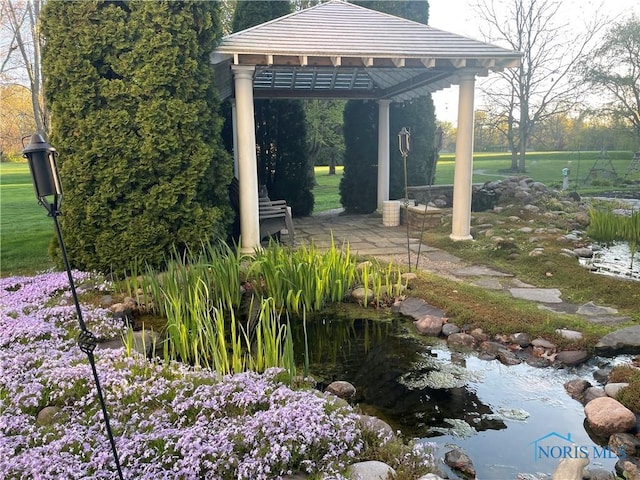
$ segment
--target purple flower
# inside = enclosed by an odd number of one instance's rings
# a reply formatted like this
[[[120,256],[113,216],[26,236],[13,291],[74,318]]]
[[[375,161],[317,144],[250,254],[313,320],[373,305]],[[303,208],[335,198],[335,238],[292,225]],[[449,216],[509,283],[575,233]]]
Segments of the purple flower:
[[[334,404],[332,399],[314,391],[295,391],[277,381],[280,370],[272,369],[260,374],[250,372],[222,377],[213,372],[173,362],[150,361],[134,352],[129,357],[122,348],[115,350],[95,350],[95,357],[125,478],[146,479],[272,479],[296,471],[324,474],[324,478],[341,478],[340,473],[364,448],[356,416],[350,407]],[[106,435],[91,373],[86,357],[76,345],[77,325],[76,312],[69,297],[66,274],[49,272],[33,277],[13,277],[0,279],[0,459],[0,478],[77,479],[114,479],[114,462]],[[120,337],[123,328],[103,309],[83,304],[83,317],[92,331],[101,338]],[[73,272],[80,292],[108,287],[102,280],[86,273]],[[44,406],[56,406],[58,411],[49,425],[40,425],[35,419]]]

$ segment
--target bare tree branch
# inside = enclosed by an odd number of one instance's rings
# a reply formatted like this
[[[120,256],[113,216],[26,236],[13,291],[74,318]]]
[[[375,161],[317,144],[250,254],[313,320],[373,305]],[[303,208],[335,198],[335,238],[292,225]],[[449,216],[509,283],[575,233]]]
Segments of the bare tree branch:
[[[485,84],[483,92],[492,104],[492,111],[508,120],[507,138],[512,154],[512,170],[525,172],[525,153],[528,145],[533,136],[537,124],[555,115],[568,112],[579,102],[584,88],[578,80],[577,68],[605,24],[605,19],[594,17],[580,34],[569,31],[570,24],[560,14],[562,4],[560,0],[477,0],[474,7],[485,24],[482,34],[488,42],[501,44],[524,54],[519,68],[502,72],[492,81]]]
[[[19,52],[22,60],[21,66],[28,81],[33,109],[33,114],[37,130],[47,135],[49,125],[49,115],[45,105],[42,89],[44,81],[41,68],[41,41],[39,33],[39,19],[42,0],[3,0],[3,10],[6,14],[8,21],[8,26],[14,37],[12,43]]]
[[[636,148],[640,149],[640,20],[635,15],[614,25],[609,30],[602,43],[582,65],[584,78],[589,85],[595,88],[610,100],[604,105],[604,110],[616,118],[625,119],[634,134],[636,142]]]

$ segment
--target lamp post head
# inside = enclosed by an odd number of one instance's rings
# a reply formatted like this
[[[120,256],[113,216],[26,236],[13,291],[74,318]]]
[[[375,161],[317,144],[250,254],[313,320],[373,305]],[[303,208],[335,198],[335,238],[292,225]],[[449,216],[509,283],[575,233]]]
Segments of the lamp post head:
[[[62,189],[57,167],[56,161],[58,154],[56,150],[48,143],[44,139],[41,134],[36,133],[31,136],[30,143],[23,149],[23,157],[27,158],[37,199],[40,204],[41,204],[49,211],[50,215],[58,214],[62,195]],[[52,201],[47,200],[47,197],[53,197]]]
[[[399,149],[402,156],[406,157],[410,151],[410,132],[405,126],[401,130],[398,135],[399,145]]]
[[[438,126],[435,131],[434,134],[434,143],[433,145],[435,150],[438,152],[442,149],[443,141],[443,131],[442,127]]]

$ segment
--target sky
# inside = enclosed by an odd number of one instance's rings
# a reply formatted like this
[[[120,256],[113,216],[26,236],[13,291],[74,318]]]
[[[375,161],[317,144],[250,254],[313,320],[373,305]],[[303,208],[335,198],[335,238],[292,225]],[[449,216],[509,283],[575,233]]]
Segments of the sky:
[[[471,5],[475,4],[478,0],[429,0],[429,25],[436,28],[455,33],[479,40],[483,40],[480,30],[481,23]],[[560,0],[562,10],[573,31],[579,31],[583,26],[585,21],[591,19],[597,11],[612,19],[628,18],[633,11],[640,18],[640,0]],[[447,89],[434,93],[433,98],[436,108],[437,119],[451,122],[455,125],[457,116],[458,94],[458,86],[453,86]],[[478,87],[483,80],[479,78],[476,83],[476,96],[475,103],[476,109],[483,106]]]

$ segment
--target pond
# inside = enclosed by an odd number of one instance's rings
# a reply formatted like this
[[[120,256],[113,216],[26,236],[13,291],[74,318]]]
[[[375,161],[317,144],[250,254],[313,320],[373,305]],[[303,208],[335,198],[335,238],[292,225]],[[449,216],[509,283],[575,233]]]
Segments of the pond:
[[[640,281],[640,252],[636,252],[633,264],[631,261],[631,251],[628,243],[619,243],[609,246],[591,245],[595,255],[591,258],[580,258],[580,263],[586,267],[592,269],[595,273]],[[640,199],[634,198],[604,197],[590,197],[593,199],[603,201],[615,201],[619,203],[625,203],[629,206],[625,209],[627,212],[640,211]]]
[[[544,478],[543,474],[550,475],[558,464],[557,451],[568,444],[566,438],[600,458],[592,458],[590,466],[612,471],[617,459],[591,439],[585,429],[583,407],[565,392],[563,384],[580,376],[595,384],[592,373],[596,368],[597,359],[578,369],[535,368],[525,364],[506,366],[496,361],[480,360],[473,351],[458,352],[450,351],[442,340],[413,335],[411,322],[404,318],[393,317],[382,320],[350,320],[325,317],[307,322],[311,374],[318,380],[320,389],[335,380],[349,380],[357,389],[355,401],[365,413],[381,417],[407,438],[419,438],[438,443],[440,459],[452,444],[463,448],[474,462],[479,478],[483,480],[516,478],[519,474],[536,475],[527,478]],[[298,330],[296,352],[303,352],[302,333]]]
[[[629,245],[625,243],[617,243],[610,246],[601,246],[595,245],[591,246],[594,252],[593,258],[580,258],[580,263],[586,267],[592,269],[595,273],[623,278],[640,281],[640,252],[636,252],[633,263],[631,261],[631,251]]]

